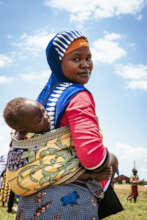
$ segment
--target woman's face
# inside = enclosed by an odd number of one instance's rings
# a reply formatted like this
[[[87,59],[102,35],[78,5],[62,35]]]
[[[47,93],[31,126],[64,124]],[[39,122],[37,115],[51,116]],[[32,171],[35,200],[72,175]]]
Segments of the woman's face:
[[[65,77],[71,82],[83,84],[86,84],[89,80],[91,73],[91,72],[93,68],[93,64],[91,58],[91,53],[89,49],[89,47],[85,47],[85,46],[74,50],[74,51],[71,52],[64,55],[62,62],[62,70],[64,74]]]

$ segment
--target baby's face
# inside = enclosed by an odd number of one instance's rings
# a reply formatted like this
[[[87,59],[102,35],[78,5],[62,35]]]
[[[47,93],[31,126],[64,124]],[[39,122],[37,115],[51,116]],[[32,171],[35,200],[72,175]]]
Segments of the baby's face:
[[[19,118],[21,118],[19,125],[24,131],[29,132],[38,133],[48,131],[50,130],[50,123],[48,115],[43,106],[37,102],[29,100],[27,100],[24,105],[21,109],[19,113]]]

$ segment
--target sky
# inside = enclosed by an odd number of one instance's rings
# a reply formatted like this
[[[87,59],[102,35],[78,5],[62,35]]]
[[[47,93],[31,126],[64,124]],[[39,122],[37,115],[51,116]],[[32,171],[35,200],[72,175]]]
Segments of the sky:
[[[46,60],[45,50],[49,41],[57,32],[71,30],[78,30],[85,34],[89,41],[94,67],[90,80],[86,86],[91,92],[94,97],[96,105],[96,113],[98,117],[103,134],[104,145],[113,153],[118,157],[120,174],[130,176],[135,160],[135,167],[137,168],[139,177],[147,180],[147,138],[145,134],[147,134],[147,40],[147,0],[129,0],[125,1],[119,0],[73,0],[28,0],[0,0],[0,155],[6,155],[9,149],[10,135],[10,129],[3,120],[3,111],[8,101],[16,97],[23,97],[36,99],[38,95],[47,81],[51,73]]]

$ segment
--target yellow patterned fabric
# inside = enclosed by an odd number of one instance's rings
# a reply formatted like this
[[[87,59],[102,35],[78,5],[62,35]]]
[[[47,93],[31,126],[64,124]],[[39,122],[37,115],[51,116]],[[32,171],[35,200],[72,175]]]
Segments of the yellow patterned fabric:
[[[10,192],[10,188],[6,179],[6,172],[3,173],[1,188],[0,189],[0,201],[3,203],[8,202]]]
[[[64,184],[74,181],[84,172],[84,169],[80,167],[79,162],[76,155],[72,141],[71,135],[68,127],[63,127],[65,128],[60,128],[53,131],[49,133],[38,136],[39,135],[33,137],[28,140],[18,141],[13,141],[12,146],[16,148],[22,147],[28,149],[22,154],[21,158],[27,158],[29,162],[23,167],[19,168],[15,171],[11,171],[8,167],[7,170],[7,178],[9,185],[14,192],[19,195],[23,196],[27,196],[32,194],[42,189],[49,185],[53,185]]]

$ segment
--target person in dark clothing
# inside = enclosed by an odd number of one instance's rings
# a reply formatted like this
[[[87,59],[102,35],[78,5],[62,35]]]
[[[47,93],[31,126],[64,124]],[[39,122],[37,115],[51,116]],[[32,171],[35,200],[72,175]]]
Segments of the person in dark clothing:
[[[11,214],[12,210],[14,203],[15,199],[15,195],[13,191],[11,189],[8,202],[8,210],[7,210],[9,214],[10,212]]]

